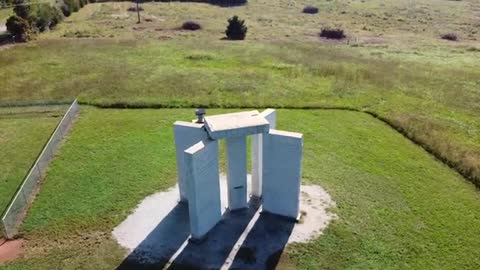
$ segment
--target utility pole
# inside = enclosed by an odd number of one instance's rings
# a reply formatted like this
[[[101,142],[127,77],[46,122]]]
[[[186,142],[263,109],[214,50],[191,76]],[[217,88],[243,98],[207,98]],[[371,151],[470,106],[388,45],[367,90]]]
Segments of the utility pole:
[[[136,6],[138,19],[137,23],[138,25],[141,21],[140,17],[139,2],[141,0],[136,0]]]

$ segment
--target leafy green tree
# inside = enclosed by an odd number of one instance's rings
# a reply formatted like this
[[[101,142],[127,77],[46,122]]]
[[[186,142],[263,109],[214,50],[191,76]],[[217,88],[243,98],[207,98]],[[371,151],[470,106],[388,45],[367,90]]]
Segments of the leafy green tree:
[[[29,40],[30,39],[31,29],[30,25],[28,21],[16,15],[13,15],[7,19],[6,26],[9,33],[13,36],[15,41],[20,42],[25,42]]]
[[[28,21],[29,19],[30,21],[31,12],[31,8],[30,3],[24,0],[15,0],[14,3],[15,6],[14,6],[13,10],[16,15],[21,18]]]

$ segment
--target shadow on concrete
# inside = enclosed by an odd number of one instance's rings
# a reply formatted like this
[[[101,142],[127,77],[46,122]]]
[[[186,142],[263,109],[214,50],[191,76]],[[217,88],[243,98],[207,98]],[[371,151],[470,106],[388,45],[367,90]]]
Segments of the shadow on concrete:
[[[228,258],[231,252],[259,209],[260,205],[259,201],[250,201],[248,209],[231,212],[227,211],[220,222],[211,230],[202,242],[185,242],[189,236],[188,213],[188,207],[184,204],[177,205],[165,218],[120,265],[117,269],[161,269],[166,267],[170,269],[219,269],[229,261],[230,269],[275,269],[282,253],[292,232],[295,222],[281,217],[269,214],[261,214],[255,222],[236,254],[233,258]],[[174,254],[176,255],[171,264],[167,265]]]
[[[190,233],[188,209],[188,205],[184,203],[179,203],[168,214],[155,228],[124,260],[117,268],[118,270],[131,269],[161,269],[166,265],[169,260],[188,238]]]
[[[254,226],[243,243],[232,264],[231,269],[275,269],[279,261],[281,256],[295,225],[295,221],[278,216],[266,213],[262,213],[256,222]]]

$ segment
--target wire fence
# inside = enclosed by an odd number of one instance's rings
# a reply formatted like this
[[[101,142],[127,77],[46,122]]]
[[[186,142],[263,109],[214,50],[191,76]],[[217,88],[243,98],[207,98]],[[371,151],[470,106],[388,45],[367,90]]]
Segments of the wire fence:
[[[59,123],[48,141],[44,146],[40,154],[16,192],[2,216],[0,223],[4,235],[7,239],[11,239],[15,237],[18,231],[18,227],[22,222],[28,208],[34,197],[48,165],[53,158],[61,142],[68,132],[75,117],[78,113],[80,109],[76,99],[71,105],[68,110]]]

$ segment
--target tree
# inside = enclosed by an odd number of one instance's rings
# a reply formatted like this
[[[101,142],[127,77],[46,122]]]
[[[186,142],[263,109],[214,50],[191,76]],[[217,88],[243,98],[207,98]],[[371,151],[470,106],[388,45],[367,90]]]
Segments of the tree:
[[[7,19],[6,26],[9,33],[13,36],[15,41],[20,42],[25,42],[29,40],[30,39],[31,29],[30,25],[28,21],[16,15],[13,15]]]
[[[240,20],[238,16],[234,16],[228,20],[228,24],[229,23],[225,32],[227,36],[228,39],[233,40],[244,40],[248,29],[245,24],[245,20]]]
[[[21,18],[28,21],[30,17],[31,13],[31,7],[28,2],[27,2],[24,0],[15,0],[14,3],[15,6],[14,6],[13,10],[16,15]]]

